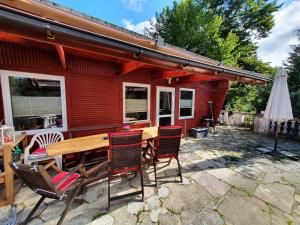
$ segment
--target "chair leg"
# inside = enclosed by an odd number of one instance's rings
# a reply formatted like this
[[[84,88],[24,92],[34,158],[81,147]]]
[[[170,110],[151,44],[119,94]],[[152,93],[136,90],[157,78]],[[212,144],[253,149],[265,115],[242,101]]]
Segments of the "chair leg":
[[[75,198],[78,194],[81,189],[82,185],[79,185],[75,191],[67,204],[67,205],[57,224],[57,225],[61,225],[63,221],[71,206]]]
[[[156,160],[154,157],[153,164],[154,169],[155,181],[155,185],[156,189],[158,189],[157,180],[156,166]]]
[[[141,183],[142,193],[142,201],[144,201],[144,187],[143,176],[143,172],[144,171],[140,170]]]
[[[110,182],[111,178],[109,175],[108,180],[108,206],[107,211],[110,212],[110,198],[111,200],[110,195]]]
[[[178,175],[180,176],[181,184],[183,181],[181,169],[181,165],[180,165],[178,157],[176,157],[176,158],[178,165],[179,174]]]
[[[30,221],[31,218],[37,210],[41,204],[45,199],[45,198],[43,195],[35,206],[31,211],[24,221],[20,224],[25,225]]]

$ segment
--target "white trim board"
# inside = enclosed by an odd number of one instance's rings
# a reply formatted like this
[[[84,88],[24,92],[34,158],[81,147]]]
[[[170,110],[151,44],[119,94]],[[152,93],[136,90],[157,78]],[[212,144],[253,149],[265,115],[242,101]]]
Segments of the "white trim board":
[[[136,122],[150,122],[151,118],[151,113],[150,109],[151,103],[151,85],[149,84],[136,83],[128,82],[123,82],[122,86],[123,98],[123,123],[129,123],[129,121],[126,121],[125,104],[125,88],[126,86],[141,87],[146,87],[147,89],[147,119],[145,120],[139,120]]]
[[[178,107],[179,109],[178,116],[180,120],[183,119],[190,119],[194,118],[195,108],[195,89],[189,88],[180,88],[179,93],[179,107]],[[180,114],[180,107],[181,95],[181,91],[191,91],[193,93],[192,104],[192,115],[190,116],[185,116],[181,117]]]
[[[170,87],[158,86],[156,88],[156,124],[158,127],[159,123],[159,118],[167,117],[171,117],[171,125],[174,125],[175,111],[175,89],[174,87]],[[172,92],[172,105],[171,114],[169,115],[159,115],[159,109],[160,95],[160,91]]]

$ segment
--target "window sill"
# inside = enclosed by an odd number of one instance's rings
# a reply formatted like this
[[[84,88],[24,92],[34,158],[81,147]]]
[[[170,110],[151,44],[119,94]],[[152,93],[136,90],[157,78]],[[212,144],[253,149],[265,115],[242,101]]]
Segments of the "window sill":
[[[194,119],[194,116],[191,116],[187,117],[179,117],[179,120],[192,119]]]
[[[17,135],[21,135],[22,133],[26,133],[26,135],[34,135],[40,133],[55,131],[66,132],[68,131],[68,129],[64,127],[60,127],[62,128],[55,128],[45,129],[29,130],[16,131],[15,134]]]

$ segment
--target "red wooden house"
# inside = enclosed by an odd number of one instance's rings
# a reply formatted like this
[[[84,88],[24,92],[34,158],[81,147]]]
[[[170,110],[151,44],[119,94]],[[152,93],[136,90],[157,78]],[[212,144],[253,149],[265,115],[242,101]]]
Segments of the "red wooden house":
[[[231,80],[249,83],[265,83],[269,79],[256,73],[226,66],[219,62],[166,44],[161,40],[154,40],[83,14],[47,1],[24,1],[0,0],[0,71],[1,77],[0,118],[5,119],[6,123],[13,125],[18,132],[25,131],[29,134],[33,134],[42,129],[54,129],[64,131],[71,130],[81,126],[87,126],[120,124],[139,121],[148,121],[153,125],[161,125],[174,124],[182,125],[186,132],[192,127],[200,126],[200,118],[208,115],[207,101],[214,101],[214,118],[218,117],[221,109]]]

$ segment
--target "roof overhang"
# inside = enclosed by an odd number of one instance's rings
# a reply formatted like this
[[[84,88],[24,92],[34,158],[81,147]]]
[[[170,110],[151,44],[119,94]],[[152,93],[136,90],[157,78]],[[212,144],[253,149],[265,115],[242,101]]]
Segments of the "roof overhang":
[[[270,81],[269,78],[257,73],[216,64],[215,61],[203,60],[197,60],[177,55],[164,51],[151,48],[144,45],[130,42],[103,35],[67,24],[42,17],[5,5],[0,5],[0,31],[9,34],[15,35],[19,37],[50,44],[55,46],[58,52],[64,66],[65,61],[63,51],[64,47],[92,52],[99,54],[103,54],[111,57],[120,58],[129,62],[123,65],[123,68],[120,74],[126,74],[126,71],[130,71],[145,65],[149,65],[160,68],[164,71],[161,79],[166,79],[192,75],[207,76],[209,80],[217,80],[221,79],[234,80],[247,83],[255,83],[260,84]]]

